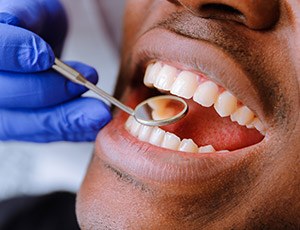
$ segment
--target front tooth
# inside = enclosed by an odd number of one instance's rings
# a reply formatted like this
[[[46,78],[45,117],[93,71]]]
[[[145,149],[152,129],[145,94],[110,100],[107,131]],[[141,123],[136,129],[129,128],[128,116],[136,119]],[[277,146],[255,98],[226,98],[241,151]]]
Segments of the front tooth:
[[[180,138],[174,134],[167,132],[166,132],[163,139],[162,144],[161,148],[162,147],[167,148],[167,149],[178,150],[180,143]]]
[[[152,131],[149,142],[154,145],[159,146],[161,146],[166,132],[163,130],[157,127],[155,127]]]
[[[238,121],[236,122],[240,125],[247,125],[251,123],[253,121],[254,117],[254,113],[246,106],[243,106],[239,108],[232,114],[231,115],[231,120],[234,121]]]
[[[144,141],[148,141],[150,137],[151,133],[153,129],[153,127],[142,125],[139,130],[138,137],[139,140]]]
[[[246,126],[248,129],[252,129],[255,128],[253,124],[254,123],[249,123],[251,124],[247,124]]]
[[[175,95],[188,99],[192,98],[192,97],[194,93],[197,88],[198,84],[199,84],[197,75],[187,71],[182,71],[177,77],[172,87],[170,92]]]
[[[177,75],[177,69],[171,66],[167,65],[165,65],[160,71],[157,76],[155,80],[154,85],[156,88],[161,89],[169,92],[173,84],[176,79]]]
[[[152,64],[148,65],[148,66],[145,73],[144,80],[144,84],[149,87],[152,87],[155,81],[158,74],[162,68],[162,64],[158,62],[154,63],[156,64]]]
[[[228,150],[222,150],[220,151],[216,152],[218,153],[227,153],[231,151]]]
[[[199,85],[193,97],[193,100],[205,107],[209,107],[213,105],[215,102],[218,96],[218,90],[219,92],[218,86],[214,83],[210,81],[207,81]]]
[[[194,142],[192,139],[183,139],[180,144],[179,149],[179,151],[187,152],[196,153],[198,152],[198,147]]]
[[[199,148],[199,153],[205,153],[216,152],[216,151],[212,145],[206,145],[208,146],[203,146]]]
[[[237,108],[237,100],[230,92],[226,91],[225,91],[221,94],[220,94],[215,104],[214,103],[214,107],[217,112],[221,117],[225,117],[230,115],[235,112],[235,111]]]
[[[139,130],[141,126],[141,124],[134,119],[133,118],[132,123],[130,130],[132,135],[137,137],[139,133]]]

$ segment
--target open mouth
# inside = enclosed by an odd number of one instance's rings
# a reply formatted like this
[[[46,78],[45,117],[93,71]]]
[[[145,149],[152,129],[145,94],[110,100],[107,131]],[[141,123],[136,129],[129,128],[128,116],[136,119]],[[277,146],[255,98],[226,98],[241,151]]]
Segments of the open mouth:
[[[114,118],[98,135],[95,147],[96,156],[107,165],[119,172],[127,175],[140,182],[169,184],[179,186],[198,184],[217,177],[222,174],[245,168],[251,162],[250,158],[256,156],[265,149],[270,138],[268,120],[263,109],[264,102],[259,93],[261,89],[252,81],[252,76],[238,60],[230,56],[220,48],[207,42],[183,38],[179,35],[160,29],[153,29],[139,38],[124,58],[121,69],[121,76],[117,93],[122,94],[123,102],[134,109],[141,101],[159,94],[174,94],[184,99],[188,103],[189,109],[188,114],[181,120],[171,125],[160,127],[151,127],[141,125],[122,111],[116,111]]]
[[[189,106],[189,113],[184,119],[174,124],[162,127],[151,127],[139,124],[133,117],[129,117],[125,125],[129,133],[137,138],[141,141],[163,148],[177,151],[195,153],[225,153],[253,145],[259,143],[264,137],[266,133],[266,129],[256,114],[239,100],[229,91],[220,86],[201,73],[178,68],[171,64],[156,61],[148,64],[144,76],[144,85],[148,87],[139,87],[136,91],[140,91],[139,96],[146,95],[145,91],[160,93],[169,93],[180,97],[186,99]]]

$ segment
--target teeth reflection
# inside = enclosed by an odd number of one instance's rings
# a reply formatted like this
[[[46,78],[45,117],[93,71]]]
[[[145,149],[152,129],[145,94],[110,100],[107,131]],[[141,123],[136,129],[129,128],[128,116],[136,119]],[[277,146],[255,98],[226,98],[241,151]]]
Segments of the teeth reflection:
[[[169,118],[175,113],[174,108],[168,106],[168,102],[166,101],[162,101],[164,102],[149,102],[148,104],[151,108],[153,110],[151,115],[154,120],[161,120]]]

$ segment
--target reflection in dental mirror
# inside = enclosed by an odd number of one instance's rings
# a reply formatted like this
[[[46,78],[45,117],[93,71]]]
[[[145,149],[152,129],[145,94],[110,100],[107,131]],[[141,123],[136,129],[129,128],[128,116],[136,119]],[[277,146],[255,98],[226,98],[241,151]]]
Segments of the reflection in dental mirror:
[[[170,124],[175,122],[179,120],[184,117],[187,113],[188,109],[187,103],[181,98],[175,96],[169,95],[159,96],[150,98],[144,101],[137,106],[134,111],[134,116],[137,121],[145,125],[152,126],[161,126]]]

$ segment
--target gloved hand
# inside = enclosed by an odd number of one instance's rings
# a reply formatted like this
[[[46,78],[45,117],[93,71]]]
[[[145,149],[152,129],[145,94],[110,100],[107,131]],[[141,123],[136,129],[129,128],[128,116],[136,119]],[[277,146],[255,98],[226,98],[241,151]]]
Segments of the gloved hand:
[[[93,141],[97,133],[111,118],[108,107],[100,101],[92,98],[80,98],[81,94],[85,92],[85,88],[67,80],[51,69],[54,62],[55,53],[59,56],[67,27],[66,17],[62,7],[57,0],[0,0],[0,126],[0,140],[15,140],[41,142],[59,141],[63,140],[72,141]],[[95,84],[97,80],[97,74],[94,69],[86,65],[70,61],[69,64]]]

